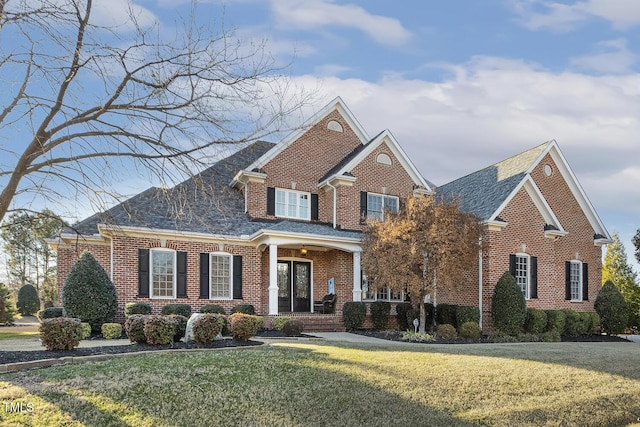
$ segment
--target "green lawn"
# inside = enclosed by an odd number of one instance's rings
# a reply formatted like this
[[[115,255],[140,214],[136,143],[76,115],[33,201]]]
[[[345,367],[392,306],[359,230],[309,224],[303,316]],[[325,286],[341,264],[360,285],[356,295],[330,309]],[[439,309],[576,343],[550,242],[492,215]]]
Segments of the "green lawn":
[[[40,335],[38,331],[0,331],[0,340],[7,339],[23,338],[27,338],[32,337],[36,335]],[[0,349],[1,351],[1,346]]]
[[[640,418],[640,345],[628,343],[557,343],[397,346],[358,348],[298,342],[260,348],[126,357],[108,361],[58,367],[0,376],[0,401],[30,403],[34,411],[8,414],[0,405],[0,425],[67,426],[83,425],[100,426],[374,426],[531,425],[586,426],[631,425]]]

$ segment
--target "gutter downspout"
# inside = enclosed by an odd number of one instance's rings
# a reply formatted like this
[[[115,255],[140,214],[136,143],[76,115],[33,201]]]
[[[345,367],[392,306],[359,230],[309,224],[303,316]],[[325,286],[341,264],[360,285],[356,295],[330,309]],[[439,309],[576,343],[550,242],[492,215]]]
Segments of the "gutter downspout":
[[[478,264],[479,274],[479,304],[478,304],[480,316],[479,321],[479,325],[481,332],[483,325],[483,260],[482,241],[482,237],[479,240],[479,247],[480,245],[479,254]]]
[[[247,213],[248,211],[248,184],[246,183],[244,183],[244,201],[245,207],[244,212]]]
[[[335,229],[337,226],[337,217],[336,219],[337,213],[337,199],[336,201],[337,195],[337,191],[336,187],[332,185],[329,181],[327,181],[327,185],[331,188],[333,189],[333,228]]]

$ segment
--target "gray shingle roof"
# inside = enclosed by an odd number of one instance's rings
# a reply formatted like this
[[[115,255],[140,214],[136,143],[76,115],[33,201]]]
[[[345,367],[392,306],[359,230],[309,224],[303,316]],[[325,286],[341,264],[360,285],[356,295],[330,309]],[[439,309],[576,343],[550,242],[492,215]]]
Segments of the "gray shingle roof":
[[[518,185],[526,177],[526,172],[548,146],[548,142],[522,153],[436,188],[436,197],[449,201],[457,198],[461,205],[461,209],[466,212],[474,213],[483,220],[488,220]]]
[[[298,233],[319,235],[321,236],[347,238],[354,238],[359,239],[361,236],[361,232],[352,230],[334,229],[331,225],[318,223],[312,223],[293,221],[284,220],[268,227],[264,227],[264,229],[274,231],[280,231]]]

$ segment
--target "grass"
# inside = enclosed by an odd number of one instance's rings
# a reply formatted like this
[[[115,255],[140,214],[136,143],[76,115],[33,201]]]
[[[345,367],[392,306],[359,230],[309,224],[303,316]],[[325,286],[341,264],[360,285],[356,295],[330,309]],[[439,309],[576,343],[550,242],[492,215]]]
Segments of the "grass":
[[[39,331],[12,331],[8,332],[4,331],[0,331],[0,340],[7,339],[23,338],[27,338],[39,335]]]
[[[59,425],[142,426],[322,426],[331,425],[350,426],[427,425],[431,426],[512,425],[592,426],[631,425],[640,417],[640,355],[637,344],[619,343],[582,343],[383,346],[374,348],[294,342],[269,347],[120,358],[108,361],[58,367],[0,376],[0,402],[20,402],[33,404],[33,412],[9,413],[0,405],[0,425],[55,426]]]

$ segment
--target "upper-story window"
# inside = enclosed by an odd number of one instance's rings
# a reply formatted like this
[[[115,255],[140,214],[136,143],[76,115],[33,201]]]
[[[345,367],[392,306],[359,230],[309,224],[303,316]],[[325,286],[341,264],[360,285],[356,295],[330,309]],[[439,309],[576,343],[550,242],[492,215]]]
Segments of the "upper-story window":
[[[399,201],[398,197],[372,193],[367,193],[367,211],[366,215],[368,219],[383,221],[386,212],[394,213],[398,212]]]
[[[310,210],[310,201],[311,197],[310,193],[298,191],[281,189],[276,189],[275,194],[275,214],[279,217],[307,220],[311,219]]]

